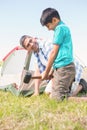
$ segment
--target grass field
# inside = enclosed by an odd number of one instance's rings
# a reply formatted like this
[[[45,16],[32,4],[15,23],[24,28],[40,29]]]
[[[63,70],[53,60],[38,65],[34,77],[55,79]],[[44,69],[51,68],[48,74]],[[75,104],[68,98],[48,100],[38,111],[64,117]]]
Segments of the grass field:
[[[58,102],[51,99],[49,99],[49,97],[47,95],[43,94],[37,97],[17,97],[13,95],[9,92],[6,92],[0,91],[0,130],[87,130],[87,101],[76,101],[72,100],[72,101],[67,100],[69,101]]]

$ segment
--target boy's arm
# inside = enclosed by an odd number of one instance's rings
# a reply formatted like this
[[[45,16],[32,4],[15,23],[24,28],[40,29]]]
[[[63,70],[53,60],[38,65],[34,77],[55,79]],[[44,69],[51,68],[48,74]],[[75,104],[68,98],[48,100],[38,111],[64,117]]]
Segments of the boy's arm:
[[[42,80],[47,79],[51,68],[53,63],[55,59],[59,49],[59,45],[54,44],[53,47],[53,48],[50,53],[49,57],[45,71],[42,73]]]

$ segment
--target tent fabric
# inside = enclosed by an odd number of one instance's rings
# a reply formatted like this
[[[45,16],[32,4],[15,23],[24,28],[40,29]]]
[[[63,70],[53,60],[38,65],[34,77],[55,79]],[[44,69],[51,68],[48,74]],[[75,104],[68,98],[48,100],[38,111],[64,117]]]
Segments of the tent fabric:
[[[4,88],[0,89],[2,91],[3,90],[5,92],[11,92],[13,95],[18,96],[22,96],[26,97],[31,96],[34,92],[34,88],[32,87],[28,90],[22,90],[20,91],[19,89],[15,88],[13,84],[9,84],[9,85],[4,86]],[[40,87],[40,91],[39,89],[40,94],[44,92],[46,86]]]
[[[13,83],[14,82],[16,82],[19,86],[20,82],[21,73],[22,71],[24,66],[24,62],[26,57],[27,51],[19,46],[18,46],[14,48],[9,52],[8,52],[4,58],[2,60],[3,63],[2,63],[0,75],[0,86],[2,86]]]
[[[14,48],[9,52],[8,52],[4,58],[2,60],[3,62],[1,71],[1,75],[6,74],[10,74],[8,73],[12,74],[15,74],[21,72],[21,71],[23,68],[24,62],[27,52],[27,51],[19,46],[18,46]]]
[[[24,68],[28,70],[29,64],[30,64],[31,54],[28,54],[26,50],[19,46],[18,46],[14,48],[9,52],[8,52],[4,58],[2,59],[3,63],[1,68],[0,79],[0,86],[4,87],[5,86],[9,84],[16,83],[19,87],[21,83],[23,78],[23,72]],[[26,62],[27,59],[27,64]]]
[[[30,70],[30,66],[32,58],[30,57],[32,57],[32,53],[29,53],[24,49],[18,46],[14,48],[2,59],[3,63],[1,71],[0,82],[0,90],[8,91],[12,93],[13,95],[20,96],[20,95],[25,96],[29,96],[33,94],[34,92],[34,81],[32,78],[28,84],[25,84],[23,81],[26,74],[26,72],[30,72],[33,76],[34,72],[35,71]],[[44,90],[46,85],[46,81],[42,82],[40,89],[40,93],[42,93]],[[16,88],[14,85],[14,83],[16,83],[18,87]],[[22,60],[22,64],[21,62]]]

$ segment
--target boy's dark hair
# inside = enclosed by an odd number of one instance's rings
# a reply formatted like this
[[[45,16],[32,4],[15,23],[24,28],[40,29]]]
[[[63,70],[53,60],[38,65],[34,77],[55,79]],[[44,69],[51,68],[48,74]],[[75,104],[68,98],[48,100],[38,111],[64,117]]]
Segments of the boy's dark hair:
[[[43,26],[47,24],[52,22],[52,18],[55,17],[59,19],[60,19],[60,16],[57,10],[53,8],[45,8],[47,9],[43,10],[40,20],[40,22],[42,25]]]
[[[25,48],[24,43],[25,39],[27,38],[31,38],[31,36],[25,35],[23,35],[20,39],[20,45]]]

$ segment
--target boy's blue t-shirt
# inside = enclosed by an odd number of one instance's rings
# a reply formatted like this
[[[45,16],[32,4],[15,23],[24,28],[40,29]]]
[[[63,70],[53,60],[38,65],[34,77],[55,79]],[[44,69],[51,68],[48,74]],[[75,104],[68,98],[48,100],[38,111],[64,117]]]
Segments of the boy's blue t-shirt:
[[[56,68],[59,68],[67,65],[71,63],[72,61],[73,63],[73,49],[71,35],[69,28],[68,28],[61,20],[54,30],[54,33],[53,44],[59,45],[59,48],[58,53],[54,61],[53,66],[54,70]]]

